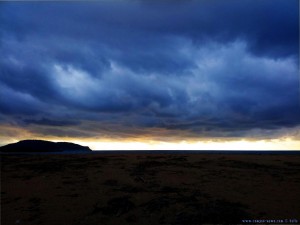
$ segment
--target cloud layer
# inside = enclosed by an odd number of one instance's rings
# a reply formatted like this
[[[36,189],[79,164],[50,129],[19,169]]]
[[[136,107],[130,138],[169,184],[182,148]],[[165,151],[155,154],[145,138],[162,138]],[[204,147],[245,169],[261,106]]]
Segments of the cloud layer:
[[[111,1],[62,3],[64,2],[5,2],[0,5],[0,43],[2,55],[0,62],[0,123],[2,127],[13,126],[32,133],[60,137],[91,137],[132,138],[140,136],[164,139],[197,138],[235,137],[264,138],[289,134],[293,137],[300,137],[297,131],[300,124],[299,91],[299,43],[298,0],[263,0],[258,2],[233,0],[225,1],[192,1],[165,1]]]

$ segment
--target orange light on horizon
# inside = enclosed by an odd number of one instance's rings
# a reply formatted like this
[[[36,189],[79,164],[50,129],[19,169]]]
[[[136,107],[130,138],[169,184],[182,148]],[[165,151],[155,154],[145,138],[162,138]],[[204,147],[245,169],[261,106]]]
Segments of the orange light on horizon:
[[[98,141],[73,141],[79,144],[88,146],[94,150],[300,150],[300,141],[288,139],[287,137],[286,139],[259,140],[255,141],[243,140],[221,141],[184,141],[174,142],[152,141],[112,141],[108,140]]]
[[[3,137],[0,137],[0,146],[26,139],[36,139],[53,141],[58,142],[63,141],[76,143],[81,145],[88,146],[93,150],[300,150],[300,140],[295,139],[297,135],[285,136],[280,138],[259,140],[243,138],[244,139],[197,139],[187,138],[183,140],[175,137],[159,140],[157,138],[149,136],[143,136],[132,138],[85,138],[63,137],[36,135],[24,129],[10,126],[2,126],[4,133]],[[161,137],[165,137],[163,134]]]

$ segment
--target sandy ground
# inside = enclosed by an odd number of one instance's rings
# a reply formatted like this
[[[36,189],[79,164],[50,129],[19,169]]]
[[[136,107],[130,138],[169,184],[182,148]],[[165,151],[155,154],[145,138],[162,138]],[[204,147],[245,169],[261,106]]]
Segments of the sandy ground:
[[[135,224],[144,225],[169,224],[173,225],[185,224],[189,225],[196,224],[234,223],[247,224],[244,219],[254,219],[279,220],[278,223],[291,223],[300,222],[300,155],[266,155],[216,154],[94,154],[85,155],[1,155],[1,225],[25,224],[32,225],[38,224],[47,225],[112,225]]]

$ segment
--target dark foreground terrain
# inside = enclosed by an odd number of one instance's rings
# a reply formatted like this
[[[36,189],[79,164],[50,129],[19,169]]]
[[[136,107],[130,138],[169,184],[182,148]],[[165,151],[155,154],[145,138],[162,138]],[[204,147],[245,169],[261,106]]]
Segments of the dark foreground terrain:
[[[296,223],[300,218],[300,155],[208,154],[140,154],[117,154],[75,154],[71,155],[49,154],[21,155],[1,154],[1,225],[25,224],[32,225],[38,224],[47,225],[113,225],[133,224],[144,225],[169,224],[174,225],[185,224],[189,225],[208,223],[247,223],[243,220],[254,219],[280,220],[279,223]]]

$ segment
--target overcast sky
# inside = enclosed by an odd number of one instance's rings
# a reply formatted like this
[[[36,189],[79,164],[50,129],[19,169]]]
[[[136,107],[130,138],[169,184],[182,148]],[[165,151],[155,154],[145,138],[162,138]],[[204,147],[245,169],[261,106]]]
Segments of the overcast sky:
[[[259,140],[286,137],[300,140],[299,72],[299,2],[295,0],[218,0],[180,0],[174,1],[160,0],[154,1],[142,0],[104,1],[93,2],[0,2],[0,124],[1,132],[0,145],[17,139],[43,137],[58,140],[63,138],[124,140],[142,138],[172,142],[180,140],[240,139]]]

